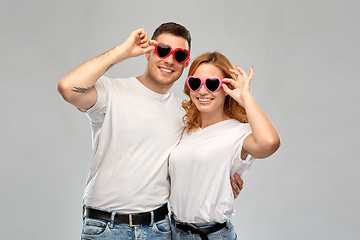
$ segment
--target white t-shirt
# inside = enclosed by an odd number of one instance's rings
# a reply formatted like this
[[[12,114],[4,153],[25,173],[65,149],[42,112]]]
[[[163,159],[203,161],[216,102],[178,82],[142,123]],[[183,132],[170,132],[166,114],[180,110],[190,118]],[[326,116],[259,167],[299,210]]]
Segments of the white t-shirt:
[[[245,172],[248,170],[253,162],[254,158],[249,155],[245,160],[241,160],[241,152],[244,139],[252,132],[249,124],[245,124],[233,119],[216,123],[205,128],[189,134],[185,132],[178,146],[174,149],[169,158],[169,172],[171,180],[171,187],[170,204],[172,211],[178,219],[185,222],[198,223],[210,222],[214,221],[222,223],[229,219],[235,212],[233,206],[234,198],[230,181],[230,177],[232,172],[238,169],[243,177]]]
[[[168,201],[170,190],[168,171],[168,156],[178,142],[183,131],[182,117],[184,113],[181,109],[181,101],[173,93],[159,94],[152,91],[143,85],[134,77],[126,79],[112,79],[102,76],[94,85],[98,93],[98,99],[95,105],[86,112],[91,124],[93,142],[92,159],[88,173],[83,201],[85,205],[123,213],[133,213],[150,211],[159,207]]]

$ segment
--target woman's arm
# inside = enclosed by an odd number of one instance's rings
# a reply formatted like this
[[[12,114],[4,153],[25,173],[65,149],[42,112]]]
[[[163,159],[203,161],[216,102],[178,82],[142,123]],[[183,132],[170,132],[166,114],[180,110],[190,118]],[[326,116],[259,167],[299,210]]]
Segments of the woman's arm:
[[[275,128],[267,117],[256,103],[250,91],[250,83],[254,74],[252,66],[250,69],[250,75],[248,76],[244,70],[237,66],[236,65],[236,70],[232,69],[231,70],[237,77],[237,81],[230,79],[223,79],[224,82],[229,83],[235,88],[233,90],[229,89],[224,83],[223,85],[224,91],[237,101],[242,106],[245,108],[248,120],[252,130],[252,133],[244,140],[242,157],[248,153],[257,158],[265,158],[271,155],[279,148],[280,142],[280,138]]]

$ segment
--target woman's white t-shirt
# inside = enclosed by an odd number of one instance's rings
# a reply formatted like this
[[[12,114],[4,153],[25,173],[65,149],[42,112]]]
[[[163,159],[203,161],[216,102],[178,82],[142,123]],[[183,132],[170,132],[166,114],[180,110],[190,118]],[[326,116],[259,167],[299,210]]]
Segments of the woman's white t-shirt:
[[[235,172],[239,172],[243,178],[245,172],[248,170],[253,162],[254,158],[249,155],[245,160],[241,160],[241,152],[244,139],[252,132],[249,124],[245,124],[233,119],[216,123],[203,129],[199,129],[195,132],[189,134],[184,132],[181,140],[177,147],[173,150],[169,157],[169,172],[171,180],[171,189],[170,202],[171,210],[179,220],[186,222],[197,223],[210,222],[214,221],[222,223],[229,219],[235,212],[233,206],[234,198],[230,181],[230,176]]]

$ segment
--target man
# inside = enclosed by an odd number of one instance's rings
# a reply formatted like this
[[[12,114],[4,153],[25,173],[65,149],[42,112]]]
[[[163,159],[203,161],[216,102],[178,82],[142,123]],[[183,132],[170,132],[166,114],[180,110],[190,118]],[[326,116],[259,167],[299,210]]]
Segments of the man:
[[[60,80],[58,84],[58,90],[65,100],[86,113],[90,120],[93,140],[92,161],[89,170],[84,197],[84,221],[82,235],[83,240],[98,235],[102,239],[171,239],[170,225],[168,217],[167,202],[170,190],[167,161],[167,157],[178,142],[184,127],[182,121],[181,102],[170,90],[175,81],[179,79],[185,69],[189,64],[189,53],[191,46],[191,37],[189,31],[184,27],[175,23],[164,23],[156,29],[150,41],[144,29],[134,30],[122,45],[117,46],[105,53],[88,61],[74,69]],[[148,62],[145,71],[141,76],[124,79],[112,79],[102,76],[112,66],[129,58],[136,57],[144,54]],[[238,177],[239,187],[232,181],[236,197],[242,186],[242,181]]]

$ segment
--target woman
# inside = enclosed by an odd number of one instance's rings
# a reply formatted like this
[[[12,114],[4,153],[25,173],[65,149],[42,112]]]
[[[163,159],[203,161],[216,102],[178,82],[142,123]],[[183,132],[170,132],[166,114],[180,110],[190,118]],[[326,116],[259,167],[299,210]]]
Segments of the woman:
[[[189,75],[183,91],[189,96],[190,100],[183,102],[183,107],[186,113],[183,119],[186,129],[178,146],[174,149],[169,158],[169,171],[171,179],[171,190],[170,203],[172,211],[172,229],[173,239],[237,239],[236,234],[229,219],[234,213],[233,204],[234,198],[231,185],[228,179],[231,174],[236,171],[242,176],[251,165],[255,158],[265,158],[273,154],[279,147],[280,139],[276,130],[266,116],[257,105],[250,91],[250,85],[254,72],[251,66],[249,75],[239,67],[234,68],[228,59],[223,55],[217,52],[203,54],[194,60],[189,70]]]

